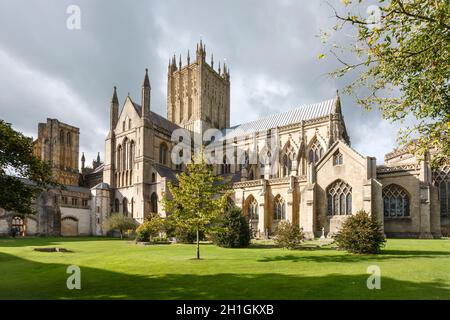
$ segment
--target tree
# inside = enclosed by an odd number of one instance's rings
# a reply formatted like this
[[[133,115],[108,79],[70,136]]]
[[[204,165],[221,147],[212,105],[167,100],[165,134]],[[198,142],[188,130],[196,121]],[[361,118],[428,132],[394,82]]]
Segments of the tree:
[[[119,230],[121,239],[123,239],[123,237],[124,231],[131,230],[135,230],[137,226],[136,222],[133,218],[122,215],[124,214],[117,213],[113,213],[108,217],[107,217],[103,223],[103,227],[107,232],[110,231]]]
[[[384,118],[395,122],[402,121],[409,116],[413,116],[415,123],[405,129],[399,131],[399,143],[408,147],[410,151],[422,158],[429,149],[434,149],[433,165],[437,166],[450,158],[450,6],[448,0],[378,0],[379,6],[369,6],[371,14],[366,18],[359,13],[363,3],[368,4],[363,0],[359,0],[353,9],[350,5],[352,0],[343,0],[344,5],[350,10],[345,15],[341,15],[333,7],[338,23],[332,28],[336,31],[347,31],[344,26],[358,32],[350,48],[333,42],[331,52],[343,66],[331,73],[339,78],[356,70],[360,71],[356,79],[345,88],[345,92],[356,95],[358,103],[368,109],[378,105]],[[346,61],[341,57],[347,53],[356,58],[355,62]],[[326,55],[322,54],[318,58],[322,58]],[[326,31],[323,35],[328,38]]]
[[[151,241],[153,237],[155,237],[165,230],[165,222],[164,218],[157,213],[152,213],[136,230],[136,241]]]
[[[241,209],[235,206],[233,206],[226,209],[221,215],[219,221],[219,229],[214,235],[213,239],[215,244],[222,247],[228,247],[232,248],[247,247],[250,243],[250,232],[249,223],[246,217],[243,216]]]
[[[58,185],[53,179],[49,165],[43,162],[33,154],[33,148],[32,139],[24,136],[23,134],[12,129],[11,125],[0,119],[0,207],[6,210],[19,212],[25,214],[33,214],[32,201],[38,192],[50,187],[48,186],[58,187]],[[25,183],[23,179],[29,179],[33,184]]]
[[[304,235],[298,224],[294,224],[288,221],[281,221],[278,225],[275,233],[274,242],[279,246],[283,248],[292,249],[297,248],[304,238]]]
[[[360,211],[345,220],[340,229],[334,238],[338,246],[338,247],[353,253],[379,253],[381,249],[385,244],[386,241],[383,233],[383,229],[380,223],[375,216],[371,216],[364,211]]]
[[[221,178],[213,174],[212,166],[205,161],[203,147],[197,157],[187,165],[187,171],[177,175],[178,181],[178,186],[171,183],[168,184],[169,194],[164,193],[162,201],[165,211],[169,213],[169,217],[170,221],[183,230],[192,231],[196,233],[196,258],[200,260],[200,232],[205,232],[213,229],[213,223],[219,215],[226,208],[228,195],[226,191],[227,185],[223,183]]]

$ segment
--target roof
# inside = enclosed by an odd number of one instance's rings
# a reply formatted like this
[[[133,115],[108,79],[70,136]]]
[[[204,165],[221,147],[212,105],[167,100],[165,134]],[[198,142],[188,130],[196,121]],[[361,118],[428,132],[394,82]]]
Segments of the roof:
[[[153,123],[157,126],[166,130],[170,132],[172,132],[177,129],[180,128],[179,126],[160,115],[152,111],[150,111],[150,115]],[[141,105],[138,104],[130,99],[135,109],[139,116],[142,116],[142,109]]]
[[[153,166],[154,168],[158,173],[161,177],[165,177],[166,178],[170,181],[174,183],[176,183],[178,180],[176,176],[177,172],[165,166],[157,164],[154,164]]]
[[[324,117],[333,113],[333,108],[339,98],[337,97],[322,102],[300,106],[300,107],[281,113],[273,115],[254,121],[234,126],[229,129],[227,129],[223,139],[228,139],[240,136],[243,136],[262,131],[268,130],[273,128],[285,126],[291,124],[298,123],[302,121],[307,120]]]
[[[109,190],[110,187],[109,186],[107,183],[102,182],[98,184],[91,189]]]

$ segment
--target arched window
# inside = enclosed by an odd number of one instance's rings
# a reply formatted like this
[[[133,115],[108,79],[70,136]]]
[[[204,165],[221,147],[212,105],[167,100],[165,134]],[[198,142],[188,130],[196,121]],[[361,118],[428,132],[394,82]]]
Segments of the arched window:
[[[125,121],[123,121],[122,126],[122,130],[125,131],[126,129],[125,125]]]
[[[156,174],[154,173],[152,173],[152,177],[151,180],[152,178],[152,183],[155,183],[156,181]]]
[[[128,121],[128,129],[131,129],[132,125],[132,121],[130,118]]]
[[[344,164],[343,163],[343,156],[341,152],[339,151],[337,151],[333,156],[333,165],[335,166]]]
[[[309,155],[309,160],[310,164],[311,162],[315,164],[322,158],[324,151],[324,150],[318,140],[314,140],[316,141],[310,146]]]
[[[166,164],[167,156],[167,145],[165,143],[161,143],[160,145],[159,156],[159,161],[160,163],[165,165]]]
[[[71,134],[69,131],[67,134],[67,142],[66,140],[67,144],[67,145],[71,145],[72,141],[71,140]]]
[[[328,211],[328,215],[352,215],[352,189],[350,185],[345,182],[341,180],[337,180],[327,188]]]
[[[115,199],[114,206],[114,212],[118,213],[119,211],[120,213],[120,203],[118,199]]]
[[[287,154],[286,153],[283,157],[283,163],[282,167],[283,171],[282,175],[284,176],[288,176],[291,174],[292,168],[292,161],[289,155]]]
[[[59,136],[60,143],[64,143],[65,137],[64,131],[62,129],[60,132],[60,138]]]
[[[135,145],[134,141],[131,141],[129,145],[130,145],[129,150],[130,148],[129,157],[129,169],[132,170],[133,168],[134,161],[135,157]]]
[[[123,208],[123,214],[124,216],[128,216],[128,202],[127,198],[124,198],[122,202]]]
[[[122,171],[123,167],[122,160],[123,159],[122,154],[122,147],[120,144],[117,149],[117,168],[115,168],[119,171]]]
[[[258,204],[255,198],[251,195],[250,195],[247,200],[247,213],[249,220],[257,220],[259,219],[258,210]]]
[[[435,184],[438,188],[439,201],[440,205],[440,212],[441,216],[446,216],[450,215],[450,165],[444,165],[436,171],[434,173]]]
[[[157,213],[158,211],[158,197],[156,193],[154,193],[156,192],[152,193],[151,197],[150,201],[151,199],[151,212],[153,213]]]
[[[226,174],[230,172],[230,166],[227,162],[227,159],[225,155],[224,154],[223,161],[221,167],[221,172],[222,174]]]
[[[279,195],[275,196],[274,205],[273,219],[278,221],[281,220],[285,220],[286,218],[286,206],[285,202],[281,196]]]
[[[128,162],[129,158],[128,156],[129,152],[129,142],[127,138],[125,138],[122,145],[122,156],[121,160],[122,162],[122,170],[128,170],[129,166]]]
[[[396,184],[391,184],[383,188],[382,192],[384,208],[384,217],[406,217],[410,216],[410,199],[408,194],[405,189],[400,186]]]

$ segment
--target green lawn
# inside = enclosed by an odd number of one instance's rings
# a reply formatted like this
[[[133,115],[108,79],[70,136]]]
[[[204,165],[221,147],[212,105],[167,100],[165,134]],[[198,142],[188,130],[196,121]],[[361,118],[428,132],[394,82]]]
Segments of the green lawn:
[[[389,240],[382,255],[353,255],[327,248],[289,251],[268,246],[255,246],[244,249],[225,249],[210,245],[202,245],[201,252],[203,259],[199,261],[190,259],[195,255],[195,245],[163,245],[147,246],[135,245],[132,241],[98,238],[44,238],[4,239],[0,240],[0,299],[114,299],[118,298],[139,299],[450,299],[450,240]],[[81,267],[81,290],[67,290],[66,285],[66,267],[73,264]],[[381,290],[368,290],[366,286],[368,265],[378,265],[382,271]],[[36,252],[31,249],[42,246],[63,247],[73,251],[69,253],[52,253]]]

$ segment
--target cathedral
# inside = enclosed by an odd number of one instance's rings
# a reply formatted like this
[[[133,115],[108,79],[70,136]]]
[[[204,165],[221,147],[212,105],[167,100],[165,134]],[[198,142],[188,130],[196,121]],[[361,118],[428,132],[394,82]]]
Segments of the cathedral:
[[[39,124],[35,153],[51,165],[55,176],[68,187],[63,191],[53,191],[40,195],[36,201],[38,214],[34,217],[23,217],[18,213],[11,213],[0,210],[0,233],[7,233],[11,226],[20,225],[24,234],[105,235],[101,225],[106,217],[115,212],[130,216],[140,223],[152,212],[167,216],[161,204],[162,195],[168,190],[168,182],[177,184],[177,174],[186,170],[185,163],[174,160],[189,154],[179,145],[196,145],[188,142],[191,137],[208,143],[205,152],[213,160],[215,173],[231,183],[233,194],[229,201],[242,208],[243,214],[247,216],[254,237],[266,238],[272,235],[280,221],[286,220],[299,225],[308,239],[320,236],[323,230],[328,237],[336,234],[344,219],[362,209],[377,217],[382,223],[386,236],[432,238],[450,232],[450,163],[434,171],[430,167],[430,154],[420,160],[405,149],[397,149],[385,156],[384,165],[378,165],[374,157],[362,155],[352,148],[343,115],[341,102],[338,93],[325,101],[301,106],[251,122],[230,126],[230,71],[226,64],[214,66],[213,58],[207,63],[205,45],[200,41],[192,61],[188,53],[186,65],[172,57],[169,62],[167,77],[167,118],[152,111],[150,78],[147,69],[142,83],[140,101],[135,101],[128,95],[121,105],[115,86],[111,97],[109,131],[105,140],[104,164],[99,157],[87,169],[83,153],[81,173],[78,168],[79,148],[79,129],[49,118],[46,124]]]

